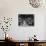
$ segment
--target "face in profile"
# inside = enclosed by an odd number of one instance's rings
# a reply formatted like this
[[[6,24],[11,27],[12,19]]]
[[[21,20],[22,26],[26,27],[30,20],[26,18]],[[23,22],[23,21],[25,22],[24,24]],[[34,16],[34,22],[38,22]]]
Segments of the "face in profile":
[[[34,19],[31,17],[27,17],[26,22],[28,26],[30,26],[34,25]]]

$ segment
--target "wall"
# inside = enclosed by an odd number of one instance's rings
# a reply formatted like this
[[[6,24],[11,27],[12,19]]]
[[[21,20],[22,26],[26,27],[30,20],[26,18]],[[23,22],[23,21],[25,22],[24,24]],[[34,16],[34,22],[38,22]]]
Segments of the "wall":
[[[46,35],[45,31],[45,27],[44,29],[45,25],[45,18],[46,12],[45,14],[46,10],[46,5],[45,7],[43,3],[43,7],[37,8],[32,8],[30,5],[28,0],[0,0],[0,17],[6,16],[7,17],[13,17],[13,21],[12,24],[10,31],[7,32],[9,33],[18,40],[26,40],[30,38],[28,37],[32,37],[35,33],[36,34],[38,39],[40,40],[44,40],[45,38],[45,33]],[[34,26],[28,27],[19,27],[18,24],[18,14],[34,14],[35,18],[35,26],[33,27]],[[0,37],[0,39],[5,39],[1,36]],[[1,32],[0,35],[1,35],[3,34],[1,33],[5,34],[1,31],[0,32]]]

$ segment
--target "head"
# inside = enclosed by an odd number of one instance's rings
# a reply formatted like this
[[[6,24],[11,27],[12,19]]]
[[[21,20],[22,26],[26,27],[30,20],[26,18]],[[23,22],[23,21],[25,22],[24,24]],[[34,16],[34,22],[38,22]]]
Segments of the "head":
[[[33,36],[36,37],[36,35]]]

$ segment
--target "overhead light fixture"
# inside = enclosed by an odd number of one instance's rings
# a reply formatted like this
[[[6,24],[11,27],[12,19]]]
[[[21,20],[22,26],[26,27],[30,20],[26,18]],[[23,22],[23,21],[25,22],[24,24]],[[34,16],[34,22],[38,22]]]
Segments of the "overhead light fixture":
[[[32,5],[32,7],[37,8],[41,6],[43,2],[43,0],[29,0],[30,5]]]

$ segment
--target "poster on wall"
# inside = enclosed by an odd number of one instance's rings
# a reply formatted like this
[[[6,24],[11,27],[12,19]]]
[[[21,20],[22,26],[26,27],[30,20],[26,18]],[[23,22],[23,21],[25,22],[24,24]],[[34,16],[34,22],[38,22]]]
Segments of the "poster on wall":
[[[34,14],[18,14],[18,26],[34,26]]]

